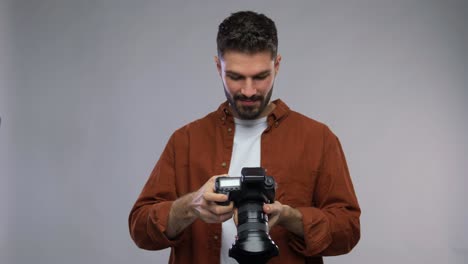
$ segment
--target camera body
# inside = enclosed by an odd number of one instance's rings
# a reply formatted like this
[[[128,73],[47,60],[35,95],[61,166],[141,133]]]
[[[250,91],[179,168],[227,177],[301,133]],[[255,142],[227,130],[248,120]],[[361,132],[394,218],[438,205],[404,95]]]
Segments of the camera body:
[[[246,167],[241,170],[242,177],[217,177],[215,183],[215,192],[228,195],[228,201],[217,204],[224,205],[228,205],[232,201],[238,210],[238,221],[236,241],[229,250],[229,256],[237,260],[240,264],[249,263],[265,263],[271,258],[278,255],[279,251],[277,245],[273,242],[268,233],[268,217],[263,211],[263,205],[266,203],[273,203],[275,199],[275,189],[276,185],[273,177],[267,176],[265,170],[260,167]]]
[[[263,203],[273,203],[275,198],[275,182],[273,177],[267,176],[264,169],[260,167],[246,167],[241,170],[242,177],[217,177],[215,183],[215,192],[225,194],[228,196],[228,201],[217,203],[220,205],[228,205],[232,201],[234,202],[234,206],[238,207],[243,200],[259,201]]]

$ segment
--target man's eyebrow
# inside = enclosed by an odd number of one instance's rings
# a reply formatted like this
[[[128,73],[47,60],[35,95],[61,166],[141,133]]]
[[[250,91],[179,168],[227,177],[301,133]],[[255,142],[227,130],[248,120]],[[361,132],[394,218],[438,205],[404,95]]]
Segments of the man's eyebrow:
[[[271,70],[267,70],[263,71],[253,76],[255,77],[259,77],[267,75],[271,73]]]
[[[226,70],[225,73],[231,75],[242,76],[242,75],[236,72],[228,70]]]
[[[255,77],[266,75],[272,72],[270,71],[272,70],[266,70],[262,71],[252,76]],[[240,76],[245,77],[245,76],[241,74],[234,71],[226,70],[225,73],[231,75]]]

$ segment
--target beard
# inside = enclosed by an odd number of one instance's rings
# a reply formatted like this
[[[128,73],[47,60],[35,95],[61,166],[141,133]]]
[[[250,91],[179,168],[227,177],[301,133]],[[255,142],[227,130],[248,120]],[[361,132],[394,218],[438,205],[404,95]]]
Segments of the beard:
[[[263,113],[265,109],[268,105],[270,101],[273,89],[273,85],[270,90],[266,96],[259,95],[255,95],[248,97],[239,93],[232,96],[228,93],[227,89],[224,87],[225,94],[228,101],[230,105],[233,110],[238,116],[241,119],[251,120],[256,119]],[[246,105],[242,104],[242,101],[246,101],[253,102],[253,105]]]

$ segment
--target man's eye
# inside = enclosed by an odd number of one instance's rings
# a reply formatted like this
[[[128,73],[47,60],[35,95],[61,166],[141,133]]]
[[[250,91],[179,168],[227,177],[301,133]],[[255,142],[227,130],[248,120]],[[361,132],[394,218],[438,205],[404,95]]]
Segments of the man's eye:
[[[243,78],[241,76],[237,76],[229,75],[229,78],[233,80],[240,80]]]
[[[267,75],[261,75],[263,76],[258,76],[254,77],[254,79],[259,80],[263,80],[267,78],[269,76]]]

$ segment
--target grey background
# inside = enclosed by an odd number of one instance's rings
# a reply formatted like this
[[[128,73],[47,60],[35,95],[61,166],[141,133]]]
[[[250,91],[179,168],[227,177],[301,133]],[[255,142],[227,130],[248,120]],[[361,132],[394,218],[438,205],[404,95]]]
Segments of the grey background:
[[[237,10],[251,9],[266,13],[277,22],[283,59],[273,98],[281,97],[294,109],[329,125],[342,141],[362,210],[362,239],[352,253],[346,256],[325,258],[328,263],[467,263],[468,256],[468,215],[466,194],[468,163],[467,85],[468,39],[468,3],[462,0],[418,1],[254,1],[120,1],[1,0],[0,5],[0,187],[0,263],[16,264],[29,263],[167,263],[168,250],[152,252],[136,248],[128,235],[127,220],[129,211],[172,132],[177,128],[215,109],[225,98],[213,61],[217,26],[224,17]]]

